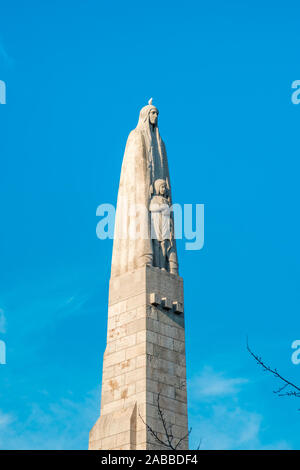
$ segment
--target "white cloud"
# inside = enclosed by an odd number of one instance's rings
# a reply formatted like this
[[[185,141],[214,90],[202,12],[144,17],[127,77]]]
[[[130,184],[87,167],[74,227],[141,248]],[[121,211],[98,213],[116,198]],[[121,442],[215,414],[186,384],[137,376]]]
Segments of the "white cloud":
[[[86,303],[88,303],[94,294],[93,286],[87,285],[81,286],[85,283],[83,280],[80,286],[78,281],[73,279],[70,274],[66,281],[65,277],[58,278],[54,276],[40,278],[34,288],[30,283],[25,281],[20,285],[14,286],[11,290],[6,292],[1,298],[2,305],[7,306],[12,318],[12,324],[11,326],[14,330],[15,339],[21,343],[28,334],[32,335],[50,326],[69,316],[82,315]],[[26,322],[24,322],[24,316],[26,316]],[[39,314],[42,310],[43,315]]]
[[[26,412],[26,419],[24,419],[0,412],[0,449],[6,449],[33,450],[44,449],[56,450],[67,449],[78,449],[82,448],[82,442],[86,443],[84,449],[88,449],[88,438],[89,432],[98,417],[97,410],[100,412],[99,402],[100,390],[96,389],[87,394],[86,398],[81,401],[73,400],[70,398],[65,398],[56,403],[51,403],[43,405],[35,403],[31,403],[26,410],[22,409],[22,413]]]
[[[7,414],[3,413],[0,409],[0,430],[1,432],[14,420],[13,416],[11,414]]]
[[[4,314],[4,310],[0,308],[0,333],[5,333],[6,331],[6,319]]]
[[[193,429],[194,440],[198,435],[202,440],[202,449],[222,450],[243,448],[247,448],[252,442],[257,440],[261,421],[260,415],[243,410],[238,407],[231,409],[225,406],[219,405],[212,407],[208,416],[197,415]]]
[[[283,441],[266,444],[262,444],[260,440],[260,435],[262,428],[263,417],[258,413],[246,410],[238,406],[232,408],[229,406],[216,405],[211,408],[210,413],[206,416],[199,414],[190,420],[193,428],[190,441],[191,448],[195,448],[201,439],[201,449],[218,450],[235,450],[286,449],[290,448],[287,442]]]
[[[239,394],[244,386],[249,382],[247,379],[239,377],[228,377],[224,372],[216,372],[210,367],[205,367],[200,374],[192,379],[189,383],[189,390],[188,390],[190,413],[189,420],[192,430],[190,441],[190,447],[195,450],[201,440],[201,449],[219,450],[278,449],[289,449],[290,447],[288,443],[284,441],[262,444],[261,440],[263,416],[255,411],[247,409],[240,404],[240,399]]]
[[[237,394],[240,390],[242,385],[248,383],[248,380],[244,378],[225,378],[224,373],[216,372],[210,367],[205,367],[200,375],[192,379],[189,384],[190,386],[190,392],[194,398],[209,399],[214,399],[215,397],[219,397],[229,395],[233,395]]]

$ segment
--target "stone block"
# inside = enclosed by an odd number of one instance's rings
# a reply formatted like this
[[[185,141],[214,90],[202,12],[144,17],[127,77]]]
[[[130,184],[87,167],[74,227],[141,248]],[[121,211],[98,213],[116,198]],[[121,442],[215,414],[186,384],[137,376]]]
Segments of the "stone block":
[[[154,292],[150,294],[150,303],[155,306],[157,306],[161,304],[161,300],[160,296],[159,296],[155,293]]]
[[[172,308],[172,301],[167,297],[163,297],[162,300],[162,307],[167,310],[171,310]]]
[[[174,302],[173,300],[173,311],[178,314],[184,313],[183,312],[183,304],[180,302],[176,301]]]

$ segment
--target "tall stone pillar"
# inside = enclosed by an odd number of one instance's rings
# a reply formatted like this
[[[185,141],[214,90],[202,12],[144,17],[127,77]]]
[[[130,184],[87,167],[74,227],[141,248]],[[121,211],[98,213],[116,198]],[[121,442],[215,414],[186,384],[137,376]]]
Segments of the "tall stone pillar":
[[[167,450],[153,435],[152,430],[160,440],[166,443],[167,439],[164,422],[173,438],[173,447],[180,441],[179,449],[188,449],[188,434],[183,286],[183,279],[179,276],[173,216],[171,212],[168,231],[167,215],[172,204],[170,181],[166,151],[157,126],[158,111],[151,102],[141,109],[138,127],[130,133],[126,146],[121,173],[116,218],[109,297],[107,336],[107,346],[104,354],[103,367],[101,407],[100,417],[90,432],[89,449],[125,450]],[[133,230],[142,228],[142,233],[137,237]]]
[[[183,303],[183,283],[182,278],[154,267],[144,266],[134,271],[112,279],[110,283],[107,340],[107,346],[104,354],[101,407],[101,415],[90,432],[89,449],[128,449],[132,450],[151,449],[166,449],[154,439],[146,424],[159,434],[162,440],[167,441],[158,410],[157,398],[167,423],[171,424],[175,444],[188,433],[186,381],[185,342]],[[188,449],[187,437],[178,448]]]

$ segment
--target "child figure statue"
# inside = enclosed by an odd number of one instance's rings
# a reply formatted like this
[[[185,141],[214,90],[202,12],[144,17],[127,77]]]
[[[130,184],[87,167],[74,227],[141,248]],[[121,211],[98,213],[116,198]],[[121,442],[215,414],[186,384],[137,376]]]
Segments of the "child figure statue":
[[[176,256],[176,251],[174,245],[174,233],[173,220],[171,216],[170,201],[168,194],[167,185],[165,179],[157,179],[154,183],[154,195],[151,200],[149,207],[151,215],[151,237],[153,241],[153,266],[161,268],[163,270],[168,271],[174,274],[178,274],[178,266]]]

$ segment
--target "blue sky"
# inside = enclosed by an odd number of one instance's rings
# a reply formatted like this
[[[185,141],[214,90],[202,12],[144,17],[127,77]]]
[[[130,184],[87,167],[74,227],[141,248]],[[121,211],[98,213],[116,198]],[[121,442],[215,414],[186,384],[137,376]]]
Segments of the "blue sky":
[[[124,148],[128,134],[137,124],[139,110],[152,96],[160,111],[159,127],[167,146],[174,203],[205,203],[205,245],[201,251],[185,251],[183,242],[178,243],[180,274],[184,277],[189,406],[192,447],[202,438],[202,448],[242,449],[257,448],[300,449],[298,404],[295,399],[278,398],[271,392],[278,385],[257,367],[246,351],[246,335],[255,350],[292,380],[300,383],[300,367],[291,363],[291,342],[300,338],[299,161],[299,107],[291,103],[291,83],[300,78],[299,45],[299,3],[295,1],[209,1],[161,2],[38,1],[1,1],[0,32],[0,79],[7,83],[7,105],[0,105],[1,148],[0,199],[1,220],[0,243],[0,337],[7,345],[7,365],[0,365],[0,449],[86,449],[89,430],[99,415],[102,357],[105,347],[108,287],[112,242],[96,239],[96,207],[103,202],[115,203]]]

